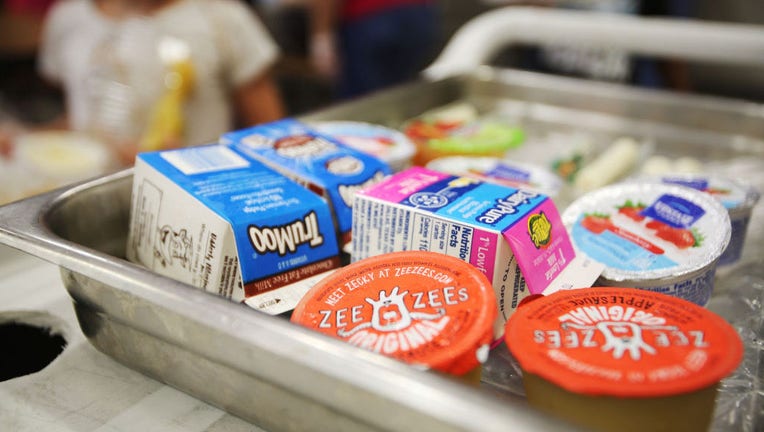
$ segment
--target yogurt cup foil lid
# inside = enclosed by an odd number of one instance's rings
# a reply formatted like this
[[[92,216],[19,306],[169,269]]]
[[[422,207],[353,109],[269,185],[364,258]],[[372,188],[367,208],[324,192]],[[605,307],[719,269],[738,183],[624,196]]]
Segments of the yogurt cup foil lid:
[[[335,137],[345,144],[358,150],[372,155],[390,164],[392,169],[399,170],[409,165],[416,151],[415,145],[402,133],[394,129],[370,123],[351,121],[322,121],[310,123],[314,128],[321,132]]]
[[[482,180],[507,186],[532,190],[554,198],[558,195],[563,186],[562,179],[550,171],[536,165],[509,161],[501,158],[489,157],[450,156],[436,159],[427,163],[427,168],[437,171],[463,176],[470,176]]]
[[[622,183],[609,186],[589,193],[574,201],[563,213],[563,222],[571,234],[575,248],[591,258],[604,264],[603,278],[615,282],[632,281],[636,283],[659,279],[680,281],[688,275],[713,266],[729,243],[731,234],[731,225],[728,212],[721,203],[710,195],[684,186],[659,183]]]
[[[689,187],[711,195],[716,199],[732,214],[749,213],[759,200],[760,194],[754,187],[739,179],[716,175],[694,174],[673,174],[667,175],[640,176],[631,180],[638,182],[658,182]]]

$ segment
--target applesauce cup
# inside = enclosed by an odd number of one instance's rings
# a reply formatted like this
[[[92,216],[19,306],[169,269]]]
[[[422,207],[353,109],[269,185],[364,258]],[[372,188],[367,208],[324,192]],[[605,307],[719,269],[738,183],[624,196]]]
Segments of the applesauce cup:
[[[358,261],[340,269],[311,288],[294,310],[291,321],[365,349],[415,365],[453,376],[462,377],[466,383],[479,384],[481,365],[487,358],[492,340],[492,326],[498,312],[491,284],[483,274],[470,264],[453,257],[438,253],[422,251],[405,251],[389,253]]]
[[[712,419],[719,382],[738,367],[743,355],[743,345],[735,329],[720,317],[702,307],[675,297],[643,290],[620,287],[596,287],[558,292],[526,303],[506,323],[505,340],[508,348],[522,369],[524,386],[529,403],[539,409],[596,431],[708,431]]]

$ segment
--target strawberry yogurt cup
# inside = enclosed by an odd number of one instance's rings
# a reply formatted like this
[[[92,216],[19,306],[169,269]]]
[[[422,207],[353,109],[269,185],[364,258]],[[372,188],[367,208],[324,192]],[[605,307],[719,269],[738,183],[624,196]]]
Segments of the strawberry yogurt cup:
[[[563,222],[570,233],[576,250],[606,266],[595,285],[634,287],[676,296],[704,306],[712,295],[715,271],[720,257],[730,241],[731,227],[729,215],[724,206],[710,195],[682,186],[659,183],[623,183],[602,188],[584,195],[572,203],[562,215]]]
[[[532,164],[515,162],[501,158],[491,157],[465,156],[449,156],[435,159],[429,162],[426,167],[433,170],[461,176],[469,176],[481,180],[511,187],[531,190],[548,196],[553,199],[558,198],[564,185],[561,178],[545,168]]]

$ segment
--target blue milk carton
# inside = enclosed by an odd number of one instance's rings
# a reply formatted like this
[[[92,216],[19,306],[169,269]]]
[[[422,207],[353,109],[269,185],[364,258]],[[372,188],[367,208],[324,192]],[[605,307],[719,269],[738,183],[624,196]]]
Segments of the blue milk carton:
[[[323,134],[301,122],[293,119],[285,119],[274,122],[224,134],[220,139],[221,144],[228,145],[240,152],[261,161],[327,199],[330,203],[337,229],[341,247],[346,248],[350,241],[352,224],[352,203],[356,192],[379,181],[391,172],[389,166],[380,160],[346,145],[331,136]]]
[[[215,144],[195,147],[139,154],[135,163],[129,229],[126,254],[128,259],[161,274],[273,314],[291,310],[316,279],[338,266],[340,262],[335,230],[327,202],[286,177],[230,147]]]

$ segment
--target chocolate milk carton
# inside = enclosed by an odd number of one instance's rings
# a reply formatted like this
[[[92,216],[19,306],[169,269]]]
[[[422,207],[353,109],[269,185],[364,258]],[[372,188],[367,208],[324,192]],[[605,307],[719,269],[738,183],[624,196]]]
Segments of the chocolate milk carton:
[[[339,265],[338,248],[331,213],[325,200],[261,163],[222,145],[209,145],[172,150],[139,154],[135,163],[130,221],[126,255],[128,259],[161,274],[273,314],[292,309],[315,280]]]
[[[305,124],[293,119],[285,119],[274,122],[224,134],[221,138],[220,142],[264,163],[317,193],[329,201],[336,223],[341,246],[345,247],[350,242],[352,222],[352,202],[356,191],[379,181],[391,171],[387,164],[376,158],[346,145],[331,136],[323,134]]]

